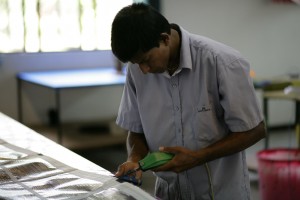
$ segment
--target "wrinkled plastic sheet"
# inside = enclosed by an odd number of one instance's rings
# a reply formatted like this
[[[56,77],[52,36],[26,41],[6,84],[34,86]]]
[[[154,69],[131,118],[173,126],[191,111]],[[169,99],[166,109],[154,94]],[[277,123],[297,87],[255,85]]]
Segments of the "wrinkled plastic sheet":
[[[40,199],[70,199],[74,200],[79,199],[95,200],[98,199],[104,200],[108,199],[121,200],[131,200],[137,199],[146,200],[154,198],[140,188],[129,183],[124,183],[120,182],[108,171],[83,158],[78,155],[46,138],[5,115],[0,112],[0,199],[27,199],[31,200]]]
[[[6,143],[0,140],[0,199],[73,199],[71,200],[78,199],[104,199],[128,200],[141,199],[149,199],[148,194],[137,187],[129,184],[119,182],[115,177],[87,172],[75,169],[46,156]]]

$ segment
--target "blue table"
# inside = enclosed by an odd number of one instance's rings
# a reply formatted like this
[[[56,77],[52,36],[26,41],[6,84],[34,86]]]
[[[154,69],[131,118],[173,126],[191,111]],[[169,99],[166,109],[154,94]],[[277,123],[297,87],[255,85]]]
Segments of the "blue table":
[[[55,104],[57,115],[57,127],[58,143],[62,144],[62,126],[60,117],[61,115],[60,94],[63,89],[83,88],[94,87],[98,87],[120,85],[124,85],[126,77],[123,73],[117,72],[114,67],[102,67],[100,68],[74,69],[60,70],[35,71],[29,72],[21,72],[17,74],[17,85],[18,107],[18,117],[20,122],[23,123],[23,118],[22,91],[22,86],[23,82],[26,82],[40,86],[52,89],[55,93]]]

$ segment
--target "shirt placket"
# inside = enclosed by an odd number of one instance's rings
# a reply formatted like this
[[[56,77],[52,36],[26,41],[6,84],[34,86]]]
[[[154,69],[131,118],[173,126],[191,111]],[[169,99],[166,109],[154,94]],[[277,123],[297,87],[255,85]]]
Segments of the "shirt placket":
[[[182,125],[182,120],[181,101],[179,87],[179,75],[175,76],[173,76],[170,81],[172,89],[172,98],[173,102],[174,116],[176,131],[176,144],[179,146],[184,146],[183,130]],[[178,174],[178,180],[180,188],[181,199],[190,199],[190,193],[188,181],[186,172],[185,172]]]
[[[174,115],[176,135],[176,142],[177,146],[184,146],[184,144],[182,132],[182,121],[181,102],[179,88],[179,76],[173,76],[170,81],[172,89],[172,95],[173,105]]]

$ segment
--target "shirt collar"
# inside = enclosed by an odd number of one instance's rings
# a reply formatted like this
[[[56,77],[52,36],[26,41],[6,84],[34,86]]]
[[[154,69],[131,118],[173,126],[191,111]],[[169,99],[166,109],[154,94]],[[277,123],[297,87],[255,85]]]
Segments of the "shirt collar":
[[[173,76],[177,75],[181,70],[185,68],[188,69],[192,69],[192,60],[190,48],[190,36],[189,38],[190,33],[184,29],[180,26],[179,25],[180,29],[182,38],[181,39],[180,59],[180,61],[179,68],[171,75]],[[164,76],[169,77],[171,76],[169,74],[166,70],[163,74]]]
[[[180,28],[182,36],[181,42],[180,59],[180,67],[178,68],[185,68],[192,69],[192,60],[190,48],[190,36],[189,38],[190,33],[181,27]]]

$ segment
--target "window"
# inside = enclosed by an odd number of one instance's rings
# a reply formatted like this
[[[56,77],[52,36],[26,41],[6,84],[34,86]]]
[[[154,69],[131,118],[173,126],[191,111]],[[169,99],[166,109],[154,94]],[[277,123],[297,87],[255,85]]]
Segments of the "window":
[[[51,52],[75,50],[101,50],[110,49],[110,32],[112,20],[118,11],[123,7],[132,3],[134,0],[0,0],[0,53],[23,52]]]

